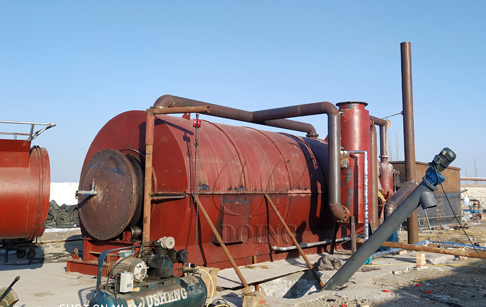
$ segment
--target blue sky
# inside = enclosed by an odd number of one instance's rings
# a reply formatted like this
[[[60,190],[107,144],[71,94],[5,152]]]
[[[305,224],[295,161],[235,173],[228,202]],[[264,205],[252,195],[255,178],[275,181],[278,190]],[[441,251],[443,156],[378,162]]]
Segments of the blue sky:
[[[262,109],[323,101],[337,102],[355,100],[367,102],[372,116],[383,117],[400,112],[402,108],[400,60],[400,42],[411,41],[417,161],[429,162],[443,147],[448,146],[457,153],[457,159],[452,165],[461,168],[461,176],[486,176],[486,143],[483,139],[486,105],[486,62],[484,54],[486,49],[486,1],[156,1],[0,1],[0,97],[2,120],[53,122],[58,124],[33,142],[49,150],[52,182],[78,181],[83,160],[91,142],[99,130],[109,119],[127,110],[145,110],[162,94],[170,94],[252,111]],[[389,136],[392,158],[403,160],[402,116],[394,116]],[[323,115],[299,119],[314,124],[321,136],[325,138],[327,117]],[[218,122],[227,122],[217,118],[203,117]]]

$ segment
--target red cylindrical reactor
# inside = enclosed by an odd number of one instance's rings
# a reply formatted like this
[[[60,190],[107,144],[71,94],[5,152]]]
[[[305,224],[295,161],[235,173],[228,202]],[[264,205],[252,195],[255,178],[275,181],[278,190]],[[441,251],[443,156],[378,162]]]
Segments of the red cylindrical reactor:
[[[35,146],[31,148],[30,143],[22,140],[0,140],[0,239],[20,239],[31,240],[42,235],[44,231],[44,223],[47,217],[49,206],[50,180],[50,170],[49,157],[46,149]]]
[[[252,256],[259,255],[258,262],[286,258],[288,253],[272,253],[272,246],[282,247],[293,245],[277,217],[265,200],[265,193],[269,195],[285,220],[300,242],[315,242],[332,238],[334,221],[327,205],[327,143],[321,140],[296,137],[288,134],[262,131],[246,127],[238,127],[202,121],[197,140],[193,121],[175,116],[157,115],[155,119],[153,154],[153,174],[150,241],[169,235],[175,239],[176,249],[186,249],[197,256],[197,264],[208,264],[225,267],[226,258],[216,241],[206,221],[196,213],[193,195],[197,194],[212,221],[218,229],[229,250],[238,264],[250,263]],[[126,233],[131,231],[131,239],[140,239],[136,230],[142,227],[142,203],[145,151],[145,129],[146,113],[141,111],[131,111],[119,115],[107,123],[100,131],[92,143],[85,160],[80,180],[80,190],[88,191],[92,189],[99,191],[99,195],[79,196],[79,213],[83,234],[93,242],[90,248],[95,249],[107,242],[119,242],[127,238]],[[322,251],[324,246],[305,250],[310,253]],[[85,253],[85,260],[91,257]],[[195,149],[196,142],[198,147],[197,155]]]
[[[368,204],[369,216],[371,216],[371,206],[372,202],[371,183],[372,178],[369,176],[371,167],[370,144],[371,133],[370,125],[371,125],[369,113],[365,108],[368,103],[351,101],[337,104],[341,114],[341,143],[344,151],[366,151],[368,162]],[[347,161],[347,163],[343,163],[341,172],[342,198],[342,203],[348,207],[352,215],[357,216],[357,223],[363,225],[364,221],[364,153],[352,153],[344,157],[343,161]]]

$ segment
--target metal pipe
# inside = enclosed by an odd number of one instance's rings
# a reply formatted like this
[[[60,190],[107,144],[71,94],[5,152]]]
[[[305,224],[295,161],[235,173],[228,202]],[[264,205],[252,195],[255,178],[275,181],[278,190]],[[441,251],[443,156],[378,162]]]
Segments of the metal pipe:
[[[374,123],[374,124],[379,126],[382,127],[386,127],[386,126],[391,124],[389,120],[387,120],[372,116],[370,116],[370,117]]]
[[[370,116],[374,124],[379,126],[380,128],[380,162],[388,162],[388,150],[387,133],[388,127],[392,126],[391,125],[391,121],[382,119],[372,116]]]
[[[364,205],[364,241],[368,240],[369,236],[369,210],[368,183],[368,165],[367,152],[364,150],[356,150],[352,151],[342,151],[344,155],[345,154],[364,154],[364,187],[363,191]]]
[[[80,241],[84,239],[82,238],[75,238],[71,239],[68,239],[52,241],[40,241],[32,244],[37,245],[43,245],[57,243],[61,243],[75,241]]]
[[[280,119],[283,117],[291,117],[326,113],[328,116],[328,162],[329,170],[328,193],[329,207],[334,218],[339,222],[346,222],[349,216],[349,210],[341,204],[340,149],[341,136],[339,111],[334,105],[328,102],[313,103],[311,104],[250,112],[221,106],[175,96],[165,95],[160,97],[155,101],[154,106],[174,107],[179,106],[210,106],[211,112],[209,115],[242,121],[288,129],[307,132],[309,137],[317,137],[317,133],[312,125],[306,124],[285,119]]]
[[[423,245],[434,244],[447,246],[468,248],[482,251],[486,251],[486,247],[482,247],[478,246],[464,244],[460,243],[452,242],[445,242],[437,241],[425,240],[417,243],[412,244],[415,245]],[[384,251],[374,253],[371,257],[373,258],[377,258],[391,253],[397,252],[404,249],[405,248],[391,248],[391,249]]]
[[[329,196],[329,205],[334,218],[339,222],[344,222],[348,219],[349,215],[347,207],[341,205],[340,176],[340,142],[341,136],[339,111],[336,106],[328,102],[318,102],[309,104],[287,107],[257,111],[253,112],[253,118],[258,121],[262,121],[285,117],[293,117],[320,114],[328,114],[328,156],[329,178],[328,188]]]
[[[229,251],[223,241],[202,204],[198,198],[198,197],[193,195],[194,198],[198,206],[199,211],[202,213],[209,226],[220,245],[228,260],[232,266],[240,280],[244,288],[247,289],[249,286],[238,267],[235,262]]]
[[[356,231],[355,216],[351,216],[350,222],[351,224],[351,242],[352,254],[356,253],[357,249],[357,238]]]
[[[371,118],[374,124],[380,127],[380,161],[379,165],[380,173],[380,180],[383,191],[385,197],[390,197],[393,193],[393,166],[388,163],[388,150],[387,131],[390,126],[391,128],[391,121],[382,119],[371,116]]]
[[[415,188],[418,184],[414,181],[406,181],[402,186],[397,192],[393,194],[391,198],[387,201],[385,208],[385,219],[388,219],[392,214],[395,210],[406,198]]]
[[[79,195],[83,195],[90,196],[99,195],[99,190],[98,192],[95,188],[95,179],[93,179],[91,185],[91,189],[87,191],[85,190],[77,190],[75,193],[76,199]]]
[[[52,127],[57,125],[54,123],[50,123],[34,122],[30,122],[16,121],[12,121],[0,120],[0,123],[13,124],[22,124],[37,125],[52,126]]]
[[[380,162],[384,162],[384,163],[388,162],[389,155],[388,154],[388,150],[387,131],[387,126],[380,126]]]
[[[142,243],[147,245],[150,240],[151,214],[151,206],[152,200],[150,196],[152,189],[153,154],[154,132],[154,116],[151,112],[147,112],[146,119],[146,128],[145,143],[146,147],[145,154],[144,194],[143,217],[143,224]]]
[[[439,245],[457,247],[466,248],[483,251],[486,251],[486,247],[483,247],[474,245],[470,245],[461,243],[453,242],[444,242],[438,241],[426,240],[427,244],[435,244]]]
[[[341,172],[340,165],[341,131],[339,115],[328,115],[328,162],[329,172],[328,193],[329,193],[328,200],[330,211],[337,222],[345,222],[349,216],[349,209],[341,203]]]
[[[301,243],[298,245],[302,248],[309,248],[317,246],[331,244],[333,240],[328,239],[322,241],[310,243]],[[295,246],[281,247],[275,246],[271,246],[272,250],[279,252],[294,250],[298,248]],[[335,242],[346,242],[351,240],[353,238],[349,237],[343,237],[345,238],[340,238],[335,240]]]
[[[382,242],[382,246],[398,248],[417,251],[429,252],[433,253],[453,255],[460,256],[465,256],[475,258],[486,258],[486,253],[481,252],[477,251],[467,251],[461,250],[447,249],[432,247],[424,246],[416,244],[410,244],[390,242]],[[358,242],[363,242],[363,239],[358,239]]]
[[[343,285],[358,269],[398,227],[420,204],[425,209],[437,206],[437,203],[427,203],[433,191],[437,190],[437,185],[442,183],[445,179],[441,173],[455,160],[456,154],[450,149],[446,147],[429,163],[430,167],[428,168],[422,181],[393,213],[373,234],[370,239],[366,241],[355,254],[351,256],[342,268],[331,278],[323,289],[328,290],[333,290]]]
[[[195,106],[191,107],[168,107],[170,108],[164,107],[154,107],[149,109],[148,111],[153,114],[165,114],[186,113],[198,113],[209,114],[210,110],[210,106]]]
[[[15,138],[20,135],[23,136],[28,136],[31,134],[27,133],[23,133],[9,132],[0,132],[1,135],[13,135]]]
[[[305,116],[310,115],[322,114],[339,115],[338,110],[335,105],[329,102],[325,101],[323,102],[311,103],[307,104],[292,106],[270,109],[252,112],[252,116],[254,121],[264,121],[268,120],[284,118]]]
[[[437,185],[442,183],[445,179],[441,173],[455,160],[456,154],[450,149],[446,147],[429,163],[430,167],[428,168],[422,181],[393,213],[373,234],[369,240],[365,241],[358,251],[350,257],[343,267],[331,278],[323,289],[328,290],[333,290],[343,285],[358,269],[398,227],[420,204],[425,209],[437,206],[437,203],[432,203],[428,202],[433,191],[437,190]]]
[[[148,243],[150,240],[151,214],[152,192],[153,154],[154,134],[154,123],[156,114],[192,113],[209,113],[211,107],[207,106],[183,107],[159,107],[151,108],[146,110],[146,128],[145,143],[146,147],[145,156],[144,200],[143,207],[143,224],[142,243]]]
[[[270,197],[266,194],[265,193],[265,197],[280,221],[284,227],[287,233],[292,240],[295,246],[306,263],[312,273],[316,279],[319,283],[321,287],[324,287],[324,284],[320,278],[320,277],[315,271],[312,265],[309,261],[302,249],[289,228],[277,209]]]
[[[401,61],[402,83],[403,118],[404,131],[405,165],[406,181],[415,180],[415,149],[414,126],[413,103],[412,78],[411,61],[411,46],[410,42],[403,42],[400,44],[401,48]],[[417,212],[413,212],[407,220],[408,243],[412,244],[418,242],[418,217]]]
[[[26,141],[26,142],[30,142],[40,135],[40,134],[46,130],[56,126],[56,124],[54,123],[49,123],[31,122],[11,121],[0,121],[0,123],[13,124],[27,124],[31,125],[30,133],[29,134],[21,133],[1,133],[4,134],[12,134],[14,135],[14,139],[17,139],[17,135],[27,135],[29,136]],[[34,133],[34,129],[35,125],[40,125],[47,126],[39,130]]]
[[[372,123],[370,133],[371,131],[371,170],[370,174],[371,180],[371,201],[372,199],[371,206],[371,222],[372,230],[375,231],[379,227],[378,206],[378,169],[377,146],[377,134],[376,127]]]
[[[460,177],[460,180],[463,181],[486,181],[486,178],[476,177]]]
[[[405,200],[393,213],[373,234],[370,239],[365,242],[354,255],[352,255],[339,271],[330,279],[323,289],[326,290],[335,290],[344,284],[365,262],[387,239],[397,228],[417,207],[419,203],[421,194],[426,191],[432,191],[423,181]]]
[[[99,195],[99,191],[93,190],[85,191],[87,190],[77,190],[76,192],[76,196],[81,195],[93,196],[94,195]]]
[[[169,95],[164,95],[155,100],[154,106],[171,107],[196,106],[209,106],[211,109],[211,114],[208,115],[219,117],[270,126],[297,131],[306,132],[308,137],[317,137],[318,135],[314,127],[310,124],[290,120],[282,119],[257,122],[252,120],[252,112],[217,105],[195,100]]]

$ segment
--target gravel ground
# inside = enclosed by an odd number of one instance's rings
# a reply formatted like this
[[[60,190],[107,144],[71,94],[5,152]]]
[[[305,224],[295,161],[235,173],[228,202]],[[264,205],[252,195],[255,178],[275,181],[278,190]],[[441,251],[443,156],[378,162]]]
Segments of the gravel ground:
[[[346,306],[350,307],[357,306],[368,306],[372,307],[383,306],[460,306],[469,307],[486,306],[486,291],[485,282],[486,264],[479,259],[466,259],[443,265],[431,266],[427,269],[416,270],[412,268],[407,272],[402,270],[399,275],[389,274],[374,278],[369,284],[357,284],[349,281],[340,291],[331,291],[316,299],[295,305],[301,307],[334,306]]]
[[[427,269],[416,270],[417,267],[412,267],[407,271],[402,271],[398,274],[387,274],[374,278],[369,284],[363,285],[348,282],[341,290],[324,294],[323,296],[316,299],[298,304],[299,307],[333,306],[338,307],[368,306],[372,307],[385,306],[389,307],[416,306],[437,306],[470,307],[486,306],[486,262],[477,258],[470,258],[450,262],[445,264],[429,265]],[[431,231],[424,229],[419,234],[419,241],[428,239],[434,241],[484,245],[486,241],[486,222],[479,217],[474,217],[466,223],[462,223],[462,227],[455,223],[451,227],[447,226],[435,228]],[[486,188],[468,188],[469,197],[479,199],[484,205],[486,201]],[[405,243],[407,239],[407,232],[402,230],[399,234],[399,242]]]
[[[332,306],[337,307],[370,306],[368,307],[387,306],[451,306],[455,307],[486,306],[486,262],[477,258],[470,258],[453,261],[443,264],[429,265],[427,269],[416,267],[412,262],[408,270],[401,270],[398,274],[384,273],[368,280],[367,284],[355,282],[352,278],[342,289],[336,291],[325,291],[313,299],[295,304],[295,306],[303,307]],[[40,251],[33,262],[38,261],[45,263],[54,262],[62,262],[69,258],[74,247],[82,249],[82,241],[76,240],[82,237],[78,227],[73,229],[48,229],[38,241],[51,243],[37,246]],[[430,231],[426,229],[419,232],[419,240],[447,241],[468,244],[478,244],[483,246],[486,242],[486,222],[477,217],[460,226],[456,223],[450,227],[437,228]],[[473,191],[469,190],[469,196],[486,201],[486,187]],[[407,242],[407,233],[403,230],[399,235],[399,242]],[[24,264],[25,258],[15,260],[17,264]],[[67,238],[74,241],[67,243],[54,241],[60,241]],[[332,275],[336,271],[327,271],[324,275]],[[392,260],[401,256],[388,256]],[[16,259],[15,254],[10,259]],[[407,253],[412,256],[415,252]]]

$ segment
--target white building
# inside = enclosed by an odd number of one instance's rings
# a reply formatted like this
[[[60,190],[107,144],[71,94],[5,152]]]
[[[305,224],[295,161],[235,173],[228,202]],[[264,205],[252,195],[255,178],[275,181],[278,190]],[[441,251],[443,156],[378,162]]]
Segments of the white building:
[[[66,204],[69,205],[76,205],[78,202],[75,196],[75,194],[78,189],[79,184],[74,182],[70,182],[54,183],[51,182],[50,189],[50,200],[55,200],[58,205]]]

